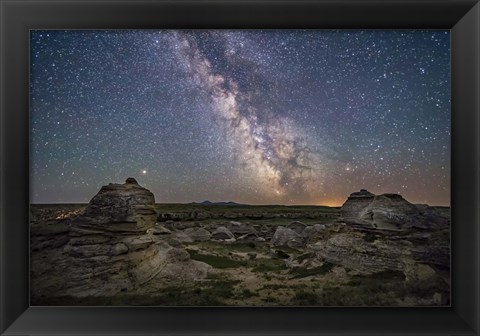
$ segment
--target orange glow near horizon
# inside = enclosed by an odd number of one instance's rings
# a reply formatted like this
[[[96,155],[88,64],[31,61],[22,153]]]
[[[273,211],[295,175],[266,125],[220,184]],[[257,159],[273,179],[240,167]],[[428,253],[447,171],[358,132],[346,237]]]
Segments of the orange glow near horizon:
[[[335,199],[331,200],[323,200],[318,202],[317,205],[322,206],[337,207],[342,206],[345,200]]]

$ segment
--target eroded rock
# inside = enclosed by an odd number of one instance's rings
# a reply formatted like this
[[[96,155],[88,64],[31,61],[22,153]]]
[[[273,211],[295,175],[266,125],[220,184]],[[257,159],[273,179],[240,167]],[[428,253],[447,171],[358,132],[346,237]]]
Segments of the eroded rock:
[[[278,226],[276,231],[272,238],[271,243],[274,246],[287,246],[293,248],[299,248],[304,246],[305,244],[304,238],[299,234],[293,230],[282,226]]]
[[[222,226],[223,227],[218,227],[212,234],[211,238],[215,240],[223,240],[234,239],[235,237],[231,231],[226,228]]]
[[[203,228],[188,228],[183,231],[183,232],[194,241],[206,241],[210,239],[211,235],[209,231]]]
[[[359,192],[352,193],[342,207],[340,211],[343,220],[350,224],[358,224],[384,230],[407,230],[413,228],[429,228],[448,225],[448,219],[432,208],[424,205],[417,206],[407,201],[400,194],[387,193],[379,195],[375,195],[363,189]]]
[[[162,229],[155,225],[157,216],[154,208],[155,200],[152,193],[138,184],[135,179],[130,178],[123,184],[110,184],[101,188],[98,194],[93,197],[85,211],[72,221],[69,240],[62,250],[52,251],[51,259],[55,261],[55,268],[37,268],[32,273],[38,279],[33,289],[34,293],[55,295],[83,296],[112,296],[121,291],[138,290],[158,277],[179,278],[192,281],[199,277],[205,277],[210,266],[191,260],[187,251],[181,247],[172,247],[155,233],[164,233],[166,229]]]

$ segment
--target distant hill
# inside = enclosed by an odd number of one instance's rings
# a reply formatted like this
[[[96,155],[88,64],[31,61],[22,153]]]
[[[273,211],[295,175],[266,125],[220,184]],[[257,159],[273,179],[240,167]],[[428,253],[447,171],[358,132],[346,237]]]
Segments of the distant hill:
[[[244,206],[247,204],[242,204],[230,201],[228,202],[212,202],[208,200],[206,200],[204,201],[199,203],[195,202],[192,202],[192,204],[210,205],[214,205],[229,206]]]

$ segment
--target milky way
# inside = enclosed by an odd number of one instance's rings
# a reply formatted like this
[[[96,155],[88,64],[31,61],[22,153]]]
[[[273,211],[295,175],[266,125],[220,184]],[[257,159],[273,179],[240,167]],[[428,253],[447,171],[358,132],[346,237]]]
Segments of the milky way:
[[[397,192],[414,202],[434,204],[450,204],[450,47],[448,31],[294,31],[234,31],[33,31],[31,37],[31,137],[32,145],[31,202],[87,202],[103,184],[122,181],[130,175],[155,193],[158,202],[189,202],[207,199],[259,204],[341,204],[348,194],[364,187],[373,192]]]
[[[221,126],[226,128],[228,135],[227,139],[232,142],[231,146],[238,152],[237,160],[248,172],[246,178],[252,178],[266,193],[270,191],[286,201],[292,200],[300,196],[313,196],[321,190],[322,174],[321,162],[306,144],[306,140],[290,125],[291,121],[283,117],[276,115],[267,109],[258,110],[252,100],[250,92],[243,92],[234,78],[227,77],[219,73],[215,73],[210,62],[201,52],[194,38],[182,37],[177,34],[179,54],[179,59],[187,61],[185,66],[192,74],[200,89],[205,90],[210,94],[214,108],[218,114],[221,121]],[[237,61],[228,52],[223,55],[228,64],[233,64]],[[204,34],[196,38],[204,40],[212,37]],[[255,75],[255,69],[249,67],[248,71]],[[213,39],[223,38],[222,34],[221,36]]]

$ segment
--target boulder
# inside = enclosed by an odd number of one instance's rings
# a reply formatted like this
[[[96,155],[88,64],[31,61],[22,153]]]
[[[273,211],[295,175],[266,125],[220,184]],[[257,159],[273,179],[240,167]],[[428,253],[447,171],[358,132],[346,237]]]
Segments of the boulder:
[[[148,229],[147,232],[154,235],[168,235],[172,233],[172,231],[168,229],[164,226],[157,223],[154,228]]]
[[[316,233],[317,232],[321,232],[325,230],[326,229],[326,225],[322,224],[314,224],[313,227]]]
[[[254,233],[247,233],[247,234],[239,236],[236,240],[237,242],[246,243],[254,242],[258,241],[258,236]]]
[[[234,239],[235,237],[231,231],[224,227],[219,227],[212,233],[211,238],[215,240],[223,240]]]
[[[400,244],[395,244],[392,242],[366,242],[363,238],[347,233],[340,233],[335,235],[326,241],[320,241],[308,247],[316,252],[318,258],[354,271],[359,274],[371,274],[386,271],[403,271],[405,266],[404,260],[410,259],[410,251]]]
[[[292,229],[286,228],[282,226],[279,226],[273,236],[270,243],[274,246],[287,246],[293,248],[299,248],[304,246],[305,242],[303,237]]]
[[[194,239],[193,239],[183,231],[179,231],[181,232],[174,232],[171,237],[181,243],[189,243],[194,242]]]
[[[233,233],[236,237],[244,235],[250,233],[257,234],[256,230],[252,227],[247,224],[235,221],[230,221],[227,226],[231,233]]]
[[[287,228],[291,229],[299,234],[301,234],[303,231],[307,226],[303,223],[299,221],[294,221],[287,225]]]
[[[291,268],[304,268],[309,269],[322,266],[324,262],[323,262],[321,258],[318,258],[316,253],[313,251],[309,251],[296,256],[291,256],[285,261],[287,266]]]
[[[188,228],[182,231],[194,241],[205,241],[210,240],[211,236],[210,232],[203,228]]]

